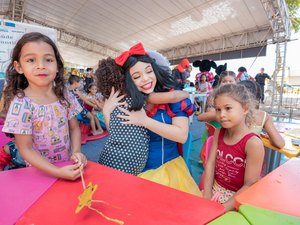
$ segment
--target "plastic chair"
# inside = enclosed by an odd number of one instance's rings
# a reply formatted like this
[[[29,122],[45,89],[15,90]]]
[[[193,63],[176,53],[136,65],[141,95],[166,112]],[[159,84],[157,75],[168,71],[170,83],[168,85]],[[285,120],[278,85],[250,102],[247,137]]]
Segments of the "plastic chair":
[[[206,122],[205,125],[207,131],[208,137],[213,136],[216,129],[222,127],[215,121],[208,121],[210,122]],[[203,163],[203,167],[205,167],[205,161],[206,163],[205,157],[206,153],[205,148],[205,143],[202,147],[202,150],[200,152],[200,158]],[[206,135],[204,140],[203,138],[203,143],[206,138],[207,141],[207,139]]]
[[[205,123],[205,126],[208,132],[208,136],[213,136],[216,128],[211,124],[209,123]]]
[[[213,136],[209,136],[211,137],[208,137],[205,143],[205,159],[203,163],[204,164],[206,163],[208,159],[209,153],[210,152],[213,141]],[[204,173],[203,173],[200,180],[199,186],[200,190],[203,190],[204,188]]]
[[[107,130],[103,130],[103,133],[102,134],[94,135],[96,136],[91,135],[91,128],[90,126],[83,123],[80,123],[81,137],[81,144],[85,144],[88,141],[98,140],[99,139],[105,137],[109,134]]]
[[[182,146],[182,155],[191,174],[192,174],[191,166],[189,157],[190,157],[191,150],[192,136],[191,132],[188,132],[188,136],[187,140]]]

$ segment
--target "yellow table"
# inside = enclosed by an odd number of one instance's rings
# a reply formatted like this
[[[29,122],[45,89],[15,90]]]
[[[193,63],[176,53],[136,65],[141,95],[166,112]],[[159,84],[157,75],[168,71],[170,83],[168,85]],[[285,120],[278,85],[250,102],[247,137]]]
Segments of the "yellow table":
[[[275,122],[274,124],[277,129],[281,134],[285,141],[285,145],[284,147],[280,149],[272,145],[270,141],[267,137],[261,136],[262,141],[264,145],[266,148],[272,150],[270,151],[266,150],[266,160],[267,164],[266,167],[266,172],[269,173],[280,165],[281,155],[282,154],[283,154],[289,158],[297,157],[300,156],[300,146],[293,145],[292,143],[292,139],[300,139],[300,124],[285,123]]]

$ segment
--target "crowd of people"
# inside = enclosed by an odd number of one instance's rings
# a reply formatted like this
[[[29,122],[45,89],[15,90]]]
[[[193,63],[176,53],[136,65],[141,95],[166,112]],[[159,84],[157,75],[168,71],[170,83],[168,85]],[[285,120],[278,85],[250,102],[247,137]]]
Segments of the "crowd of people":
[[[244,67],[239,68],[239,74],[226,70],[226,64],[217,66],[215,62],[206,60],[192,62],[194,67],[199,67],[200,72],[196,77],[195,83],[187,81],[192,67],[188,59],[184,59],[171,71],[169,61],[160,53],[153,51],[146,51],[140,42],[114,59],[108,58],[100,60],[94,75],[92,68],[88,68],[83,87],[81,78],[74,73],[69,76],[67,85],[65,81],[63,62],[59,52],[52,40],[43,34],[34,32],[25,34],[17,43],[13,50],[11,62],[7,70],[6,85],[3,92],[4,100],[5,123],[2,131],[15,138],[0,150],[0,170],[32,166],[52,176],[70,180],[78,179],[87,162],[86,156],[81,151],[81,134],[77,116],[88,119],[91,127],[91,135],[100,135],[105,127],[110,133],[99,158],[94,160],[100,164],[207,199],[215,199],[228,210],[234,210],[234,195],[245,190],[260,178],[264,157],[264,148],[259,135],[264,128],[274,145],[280,148],[284,146],[284,141],[275,129],[272,119],[267,113],[259,109],[259,103],[264,101],[264,91],[265,79],[271,79],[263,70],[252,80]],[[197,107],[200,111],[199,120],[207,122],[216,121],[221,127],[214,132],[212,147],[205,166],[204,190],[200,190],[191,175],[184,160],[178,150],[178,145],[186,142],[189,130],[189,117],[195,112]],[[187,92],[182,90],[189,86],[195,86],[196,90],[209,95],[206,106],[203,104],[204,98],[197,98],[194,105]],[[74,164],[61,167],[56,166],[56,162],[73,160]],[[99,112],[103,113],[105,126],[101,126],[98,115]],[[215,77],[210,71],[211,67],[217,70]]]

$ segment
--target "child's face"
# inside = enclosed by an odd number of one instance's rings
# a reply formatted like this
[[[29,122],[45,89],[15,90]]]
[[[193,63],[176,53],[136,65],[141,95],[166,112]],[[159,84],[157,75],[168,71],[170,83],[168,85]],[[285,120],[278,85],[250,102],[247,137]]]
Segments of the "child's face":
[[[97,91],[97,88],[94,84],[89,90],[92,95],[96,95]]]
[[[149,94],[153,92],[157,81],[157,79],[155,75],[152,67],[150,63],[138,62],[132,67],[131,67],[129,71],[131,75],[132,79],[138,90],[146,94]]]
[[[204,82],[206,81],[206,76],[201,76],[201,81]]]
[[[217,121],[221,123],[222,127],[227,128],[231,128],[241,123],[245,123],[245,119],[246,115],[248,112],[248,110],[242,106],[239,102],[235,100],[231,97],[227,95],[216,96],[215,103],[216,115]]]
[[[29,42],[24,45],[21,50],[19,61],[14,61],[14,66],[18,73],[23,74],[27,79],[29,83],[29,86],[45,87],[52,86],[53,81],[55,78],[58,71],[56,58],[52,46],[44,42],[41,41],[37,42]]]
[[[73,84],[74,88],[80,88],[81,84],[80,82],[74,82]]]
[[[236,82],[235,78],[232,76],[226,76],[224,77],[223,77],[220,84],[221,86],[227,84],[235,84]]]

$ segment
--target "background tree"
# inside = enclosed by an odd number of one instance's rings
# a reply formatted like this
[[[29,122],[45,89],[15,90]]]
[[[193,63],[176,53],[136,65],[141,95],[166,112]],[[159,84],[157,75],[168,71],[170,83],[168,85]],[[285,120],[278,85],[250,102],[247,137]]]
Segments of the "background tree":
[[[290,17],[289,17],[291,21],[293,29],[294,29],[295,33],[299,31],[300,27],[300,10],[299,12],[300,4],[300,0],[286,0],[287,5],[289,10]]]

